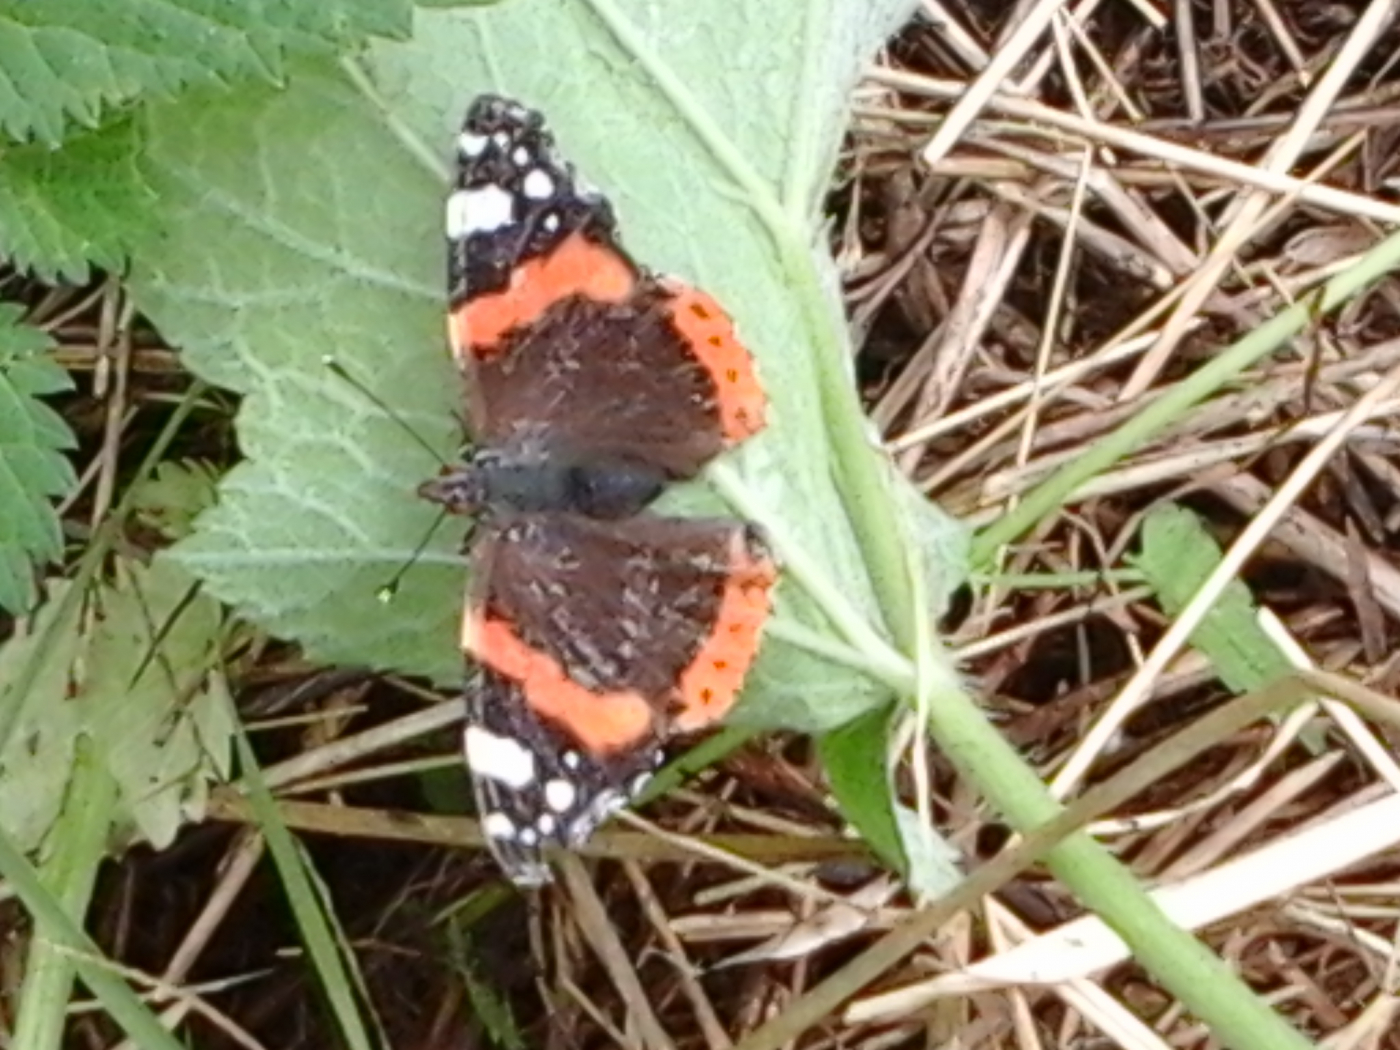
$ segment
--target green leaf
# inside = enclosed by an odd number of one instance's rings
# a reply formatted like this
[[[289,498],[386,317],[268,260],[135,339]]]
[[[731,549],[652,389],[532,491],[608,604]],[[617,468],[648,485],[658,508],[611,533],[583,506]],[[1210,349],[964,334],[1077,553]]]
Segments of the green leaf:
[[[819,742],[821,760],[830,786],[843,816],[854,826],[868,846],[890,869],[903,874],[909,869],[894,811],[896,804],[888,769],[890,708],[873,711],[822,737]]]
[[[214,599],[195,592],[196,582],[166,558],[149,565],[117,560],[114,582],[101,585],[88,604],[95,614],[86,639],[78,634],[82,602],[60,603],[67,583],[51,585],[49,599],[39,609],[33,630],[0,645],[0,721],[11,727],[0,754],[0,827],[24,850],[36,848],[62,810],[78,736],[90,736],[96,758],[110,772],[119,792],[119,812],[157,849],[169,844],[183,822],[201,820],[210,780],[223,780],[229,772],[231,727],[226,690],[216,671],[221,633],[221,608]],[[21,672],[31,660],[39,663],[28,680]],[[56,625],[52,618],[62,610],[67,619]],[[22,694],[16,686],[26,680],[31,684]]]
[[[473,934],[461,915],[453,915],[446,928],[453,968],[461,981],[473,1022],[481,1027],[491,1044],[506,1050],[525,1050],[530,1044],[525,1038],[514,1015],[508,997],[492,978],[497,977],[487,960],[492,958],[492,946]]]
[[[927,823],[918,811],[896,802],[894,812],[908,863],[906,882],[909,889],[925,902],[942,899],[965,879],[962,852]]]
[[[210,781],[227,777],[231,756],[231,704],[222,677],[218,674],[222,611],[217,601],[197,592],[198,583],[167,558],[158,558],[151,565],[119,560],[113,583],[102,587],[96,598],[97,624],[88,648],[81,696],[85,727],[117,785],[123,813],[156,849],[169,845],[182,823],[202,819]]]
[[[910,888],[926,899],[936,899],[949,891],[964,878],[959,866],[960,854],[933,829],[925,825],[916,811],[898,802],[889,771],[889,723],[894,708],[877,709],[822,737],[818,742],[823,766],[842,815],[852,824],[872,850],[889,867],[900,874]]]
[[[454,133],[468,100],[482,89],[504,90],[546,110],[565,153],[616,200],[626,243],[641,259],[703,286],[727,306],[756,355],[772,404],[770,428],[712,470],[726,498],[695,484],[663,500],[665,511],[742,513],[769,528],[786,566],[778,617],[853,645],[884,645],[873,589],[834,481],[833,452],[809,339],[841,339],[830,262],[816,253],[822,193],[843,132],[845,99],[869,53],[908,9],[907,3],[731,4],[722,13],[678,0],[596,4],[524,0],[486,10],[420,11],[412,44],[375,46],[358,73],[302,65],[289,72],[289,89],[202,97],[152,111],[149,160],[168,220],[167,234],[139,255],[132,279],[140,303],[202,377],[245,393],[237,431],[246,461],[222,482],[220,500],[176,553],[219,596],[277,635],[296,638],[321,659],[409,670],[446,682],[460,679],[457,623],[465,579],[461,522],[442,526],[387,609],[374,596],[409,559],[437,516],[413,492],[440,465],[402,430],[405,423],[446,456],[459,446],[460,386],[444,348],[440,218]],[[755,671],[745,720],[813,729],[839,725],[890,695],[858,669],[790,643],[775,630]],[[396,419],[322,366],[328,352],[387,404]]]
[[[32,271],[43,280],[83,284],[89,279],[89,263],[115,271],[123,266],[126,255],[138,233],[154,228],[158,201],[137,168],[140,146],[132,124],[128,122],[73,137],[59,150],[37,145],[20,146],[0,153],[0,241],[9,260],[19,268]]]
[[[187,87],[221,85],[244,76],[280,81],[288,53],[323,52],[360,45],[369,34],[401,36],[408,32],[411,7],[406,0],[119,0],[0,0],[0,128],[17,140],[33,138],[53,146],[62,138],[69,121],[96,126],[104,109],[116,108],[147,96],[168,97]]]
[[[909,530],[909,541],[919,556],[916,560],[918,568],[924,575],[922,591],[926,596],[927,616],[933,621],[946,613],[953,595],[967,580],[970,569],[971,532],[968,527],[931,501],[901,473],[892,480],[891,487],[894,496],[901,504]]]
[[[77,481],[71,465],[62,452],[76,445],[72,432],[62,418],[38,398],[72,388],[67,372],[46,356],[52,342],[44,333],[20,323],[20,308],[0,302],[0,608],[19,613],[28,609],[34,600],[33,564],[55,560],[63,553],[60,524],[51,500],[71,493]]]
[[[76,737],[81,727],[80,710],[71,701],[70,674],[81,645],[78,630],[81,602],[61,603],[68,582],[59,580],[51,582],[47,599],[39,608],[29,629],[0,645],[0,723],[8,728],[0,737],[0,830],[21,852],[36,850],[61,812],[74,762]]]
[[[1209,658],[1223,682],[1236,694],[1251,692],[1290,673],[1294,666],[1259,626],[1253,597],[1243,582],[1233,580],[1190,636],[1190,645]],[[1141,569],[1167,615],[1176,618],[1220,561],[1220,550],[1194,513],[1182,507],[1168,505],[1155,508],[1143,522],[1141,552],[1132,562]]]
[[[152,478],[142,484],[135,495],[133,509],[139,521],[170,539],[183,538],[191,533],[196,517],[216,502],[218,476],[210,465],[193,460],[159,462]]]
[[[291,91],[251,90],[234,99],[212,96],[152,113],[151,165],[158,172],[170,233],[137,256],[131,280],[138,300],[169,340],[186,347],[185,363],[202,377],[245,394],[237,426],[245,462],[224,476],[217,505],[200,518],[196,533],[174,550],[217,596],[236,605],[258,624],[332,662],[359,663],[430,673],[444,681],[461,675],[461,656],[452,652],[463,583],[459,542],[443,527],[388,609],[375,597],[432,527],[436,513],[414,495],[417,483],[435,474],[440,464],[366,396],[324,367],[321,356],[332,352],[351,373],[369,383],[406,424],[447,453],[460,439],[451,413],[460,407],[441,337],[440,183],[391,136],[382,119],[336,71],[301,71]]]

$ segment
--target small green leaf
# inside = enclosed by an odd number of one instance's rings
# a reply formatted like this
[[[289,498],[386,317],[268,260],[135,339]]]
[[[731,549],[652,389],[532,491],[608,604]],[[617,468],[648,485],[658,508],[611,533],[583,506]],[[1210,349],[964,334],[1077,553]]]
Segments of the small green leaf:
[[[962,880],[958,852],[933,829],[926,826],[916,811],[898,801],[892,784],[888,761],[890,720],[897,709],[887,708],[870,712],[851,723],[823,736],[819,741],[820,754],[833,794],[843,815],[877,856],[892,870],[899,873],[910,888],[926,899],[936,899]]]
[[[1242,694],[1259,688],[1293,671],[1291,663],[1259,626],[1253,597],[1242,582],[1235,580],[1230,583],[1190,637],[1190,644],[1210,659],[1222,681],[1235,693]],[[1177,617],[1220,561],[1220,550],[1193,512],[1170,504],[1154,509],[1143,522],[1141,553],[1132,561],[1140,568],[1168,616]]]
[[[902,843],[902,836],[894,810],[896,804],[888,770],[890,708],[872,711],[842,727],[823,736],[819,742],[822,764],[842,815],[853,825],[867,844],[890,869],[903,874],[909,870]]]
[[[922,589],[927,598],[927,615],[931,621],[944,615],[954,592],[966,582],[970,568],[971,533],[969,528],[931,501],[902,473],[892,479],[891,487],[893,495],[902,504],[912,544],[917,547],[917,564],[925,575]]]
[[[895,803],[894,812],[904,850],[908,860],[908,869],[905,880],[909,888],[923,901],[933,901],[941,898],[965,879],[961,853],[935,829],[928,826],[917,811],[900,803]]]
[[[181,1050],[182,1044],[162,1024],[128,981],[120,966],[105,959],[101,948],[86,935],[81,922],[70,917],[67,902],[58,898],[45,882],[44,878],[17,848],[7,835],[0,831],[0,877],[33,920],[35,934],[64,954],[107,1015],[131,1037],[132,1044],[148,1050]],[[52,990],[51,983],[26,981],[19,994],[28,1006],[31,989]],[[76,775],[85,782],[90,771],[85,747],[77,760],[83,767]],[[40,1008],[49,1010],[62,1009],[64,1002],[40,1001]]]
[[[135,497],[133,509],[139,521],[172,540],[188,536],[198,515],[216,503],[218,476],[212,467],[199,461],[185,460],[181,461],[165,461],[157,465],[154,476],[142,484]]]
[[[66,372],[46,356],[51,344],[48,336],[20,322],[20,309],[0,302],[0,608],[19,613],[28,609],[34,600],[33,564],[55,560],[63,553],[60,524],[51,500],[69,494],[77,483],[72,467],[63,450],[75,447],[75,438],[64,420],[38,398],[72,387]]]
[[[490,978],[489,969],[483,962],[492,957],[492,945],[481,947],[459,918],[454,918],[448,929],[454,968],[461,980],[472,1018],[489,1038],[490,1044],[506,1050],[525,1050],[529,1046],[514,1016],[508,998]]]
[[[114,569],[115,582],[102,587],[93,601],[98,619],[88,647],[81,698],[85,726],[118,786],[123,813],[157,850],[169,844],[182,823],[202,819],[210,781],[226,778],[231,758],[231,704],[218,669],[222,620],[219,602],[197,592],[198,583],[168,558],[158,558],[150,565],[120,560]]]
[[[7,733],[0,737],[0,828],[19,850],[30,852],[37,848],[62,810],[74,760],[76,736],[81,727],[80,710],[70,697],[70,674],[80,646],[78,627],[81,602],[60,602],[69,584],[58,579],[49,585],[47,599],[38,609],[30,628],[0,645],[0,724],[7,726]],[[66,614],[60,623],[55,618],[61,611]]]

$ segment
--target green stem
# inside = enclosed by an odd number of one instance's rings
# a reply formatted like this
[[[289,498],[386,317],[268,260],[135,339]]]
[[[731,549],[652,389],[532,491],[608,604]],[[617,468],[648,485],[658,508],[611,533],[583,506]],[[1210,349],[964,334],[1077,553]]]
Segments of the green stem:
[[[103,860],[116,799],[116,786],[87,738],[79,738],[61,820],[56,823],[52,837],[52,852],[44,862],[40,875],[45,890],[52,895],[55,904],[80,925],[89,905],[97,873]],[[65,940],[45,923],[36,919],[13,1036],[13,1045],[38,1050],[56,1050],[63,1045],[67,1021],[67,1008],[77,967],[73,952],[58,948]]]
[[[0,831],[0,873],[32,917],[37,936],[44,941],[42,952],[62,955],[100,1002],[107,1013],[138,1045],[153,1050],[181,1050],[179,1043],[156,1019],[123,979],[113,973],[98,947],[68,913],[85,914],[88,899],[76,892],[98,867],[94,862],[84,881],[75,876],[68,881],[66,897],[62,901],[6,835]],[[35,996],[35,1001],[22,1003],[20,1012],[65,1016],[68,1001],[57,981],[61,974],[55,962],[40,962],[39,988],[32,992],[26,981],[25,996]],[[105,776],[89,742],[80,738],[75,755],[74,789],[91,788],[99,777]],[[97,830],[94,825],[102,816],[102,806],[83,804],[84,840],[95,834],[105,842],[106,822]],[[42,1038],[48,1038],[55,1022],[39,1017],[25,1023]],[[44,1046],[15,1039],[14,1046]],[[37,949],[30,961],[42,958]],[[71,856],[76,860],[78,851],[75,847]]]

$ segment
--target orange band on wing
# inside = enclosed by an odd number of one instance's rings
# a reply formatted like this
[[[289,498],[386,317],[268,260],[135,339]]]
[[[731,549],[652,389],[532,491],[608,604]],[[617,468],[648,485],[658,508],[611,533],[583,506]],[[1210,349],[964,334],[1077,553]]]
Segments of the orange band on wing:
[[[714,299],[705,293],[674,280],[664,280],[664,284],[673,295],[670,307],[676,327],[716,382],[722,431],[727,444],[736,444],[760,431],[765,423],[766,398],[758,381],[751,355],[736,337],[732,321]]]
[[[752,553],[743,535],[736,535],[735,551],[717,616],[709,637],[681,677],[681,709],[673,722],[677,730],[687,732],[711,726],[725,716],[734,703],[759,647],[759,635],[771,609],[770,591],[777,579],[777,568],[769,558]]]
[[[563,730],[584,750],[596,755],[632,748],[653,735],[653,710],[642,696],[634,692],[594,693],[574,682],[557,660],[529,648],[509,623],[468,612],[463,625],[463,647],[496,672],[517,682],[532,712]]]
[[[632,266],[617,250],[574,232],[547,253],[525,261],[512,271],[507,289],[470,298],[449,315],[449,334],[458,359],[468,355],[488,358],[509,330],[532,324],[553,304],[577,293],[598,301],[623,302],[634,290],[636,279]]]

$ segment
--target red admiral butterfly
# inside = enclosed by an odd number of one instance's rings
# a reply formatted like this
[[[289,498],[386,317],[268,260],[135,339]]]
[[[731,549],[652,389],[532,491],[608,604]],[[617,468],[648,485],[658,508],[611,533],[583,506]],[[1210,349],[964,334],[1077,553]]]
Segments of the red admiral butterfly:
[[[486,841],[510,878],[525,886],[549,881],[545,845],[577,846],[646,782],[670,736],[713,725],[731,709],[758,648],[778,570],[756,528],[739,520],[662,518],[645,509],[669,481],[694,477],[712,458],[763,429],[766,403],[751,360],[723,310],[706,294],[644,269],[621,248],[609,200],[584,186],[559,154],[540,114],[504,97],[482,96],[471,105],[456,145],[457,181],[446,207],[451,343],[468,387],[469,423],[476,450],[465,463],[421,487],[422,494],[458,513],[480,516],[471,550],[474,572],[463,622],[462,647],[478,670],[469,687],[465,746]]]

